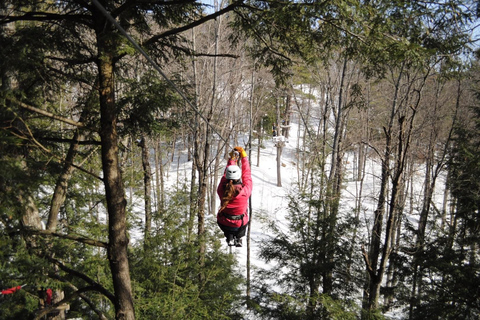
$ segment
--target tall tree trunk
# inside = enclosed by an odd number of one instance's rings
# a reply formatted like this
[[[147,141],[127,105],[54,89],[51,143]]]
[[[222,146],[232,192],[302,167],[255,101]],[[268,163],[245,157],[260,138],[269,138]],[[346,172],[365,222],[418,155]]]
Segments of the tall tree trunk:
[[[376,208],[374,212],[374,223],[372,227],[370,243],[370,249],[368,253],[364,252],[364,256],[365,260],[368,277],[364,289],[363,308],[366,313],[362,319],[366,317],[378,307],[378,300],[380,292],[380,285],[383,275],[377,268],[380,255],[380,249],[384,215],[386,210],[385,205],[387,197],[387,191],[390,174],[390,166],[392,147],[392,135],[395,115],[397,111],[397,104],[399,85],[402,75],[400,71],[396,80],[395,91],[391,109],[388,127],[384,127],[385,141],[383,156],[381,160],[381,173],[380,190]]]
[[[199,186],[197,207],[198,227],[199,253],[199,262],[200,266],[204,265],[206,249],[205,215],[205,207],[208,189],[208,171],[210,160],[210,129],[212,116],[216,98],[217,58],[216,58],[218,50],[218,26],[219,22],[216,18],[214,25],[215,25],[215,55],[213,65],[213,74],[212,95],[208,112],[205,121],[204,139],[205,138],[202,161],[197,161],[197,166],[199,173]],[[202,274],[201,279],[202,281]]]
[[[285,144],[284,137],[280,135],[280,125],[281,121],[280,112],[280,105],[277,99],[276,109],[277,119],[276,131],[277,129],[277,136],[274,138],[277,138],[275,146],[276,146],[277,153],[276,157],[277,171],[277,185],[278,187],[282,187],[281,173],[281,157],[283,148]]]
[[[95,9],[93,13],[96,24],[97,45],[99,50],[97,63],[99,75],[100,119],[100,130],[103,177],[104,181],[109,222],[108,228],[109,232],[108,257],[110,265],[115,295],[115,316],[117,320],[134,320],[135,318],[127,249],[128,243],[126,217],[126,201],[118,154],[117,112],[114,89],[114,54],[117,50],[114,41],[115,37],[111,24]]]
[[[155,167],[156,193],[157,209],[160,219],[162,218],[165,207],[165,192],[164,171],[164,167],[162,158],[162,149],[160,146],[161,140],[159,139],[154,143],[155,163]]]
[[[443,121],[441,123],[443,129],[449,129],[449,133],[442,152],[437,152],[436,147],[438,144],[438,136],[437,138],[438,129],[434,127],[440,125],[437,123],[440,94],[443,88],[437,81],[437,87],[432,117],[436,121],[432,123],[433,127],[430,132],[428,149],[426,153],[427,157],[425,161],[424,196],[419,220],[417,230],[415,242],[415,254],[413,260],[413,283],[411,293],[411,302],[409,308],[409,320],[413,317],[414,308],[421,302],[418,298],[418,290],[420,290],[423,276],[421,270],[420,261],[424,251],[426,228],[429,214],[437,179],[441,171],[445,164],[456,119],[456,114],[459,108],[459,100],[461,96],[460,83],[458,83],[455,113],[450,128],[446,127]],[[446,184],[444,189],[448,190]],[[439,159],[437,162],[435,159]]]
[[[369,124],[368,107],[364,111],[360,111],[360,121],[362,124],[361,134],[359,143],[358,147],[357,166],[357,171],[353,178],[356,180],[356,184],[355,207],[354,209],[355,213],[355,229],[354,229],[351,243],[351,247],[349,253],[349,260],[353,262],[354,246],[357,242],[358,227],[357,227],[360,221],[360,214],[362,210],[363,196],[363,189],[366,171],[367,153],[367,146],[369,143]],[[350,261],[347,265],[347,270],[350,271],[351,267]],[[367,106],[369,103],[367,100]]]
[[[193,231],[195,218],[197,211],[196,184],[196,175],[198,167],[198,162],[200,161],[199,154],[199,131],[200,127],[199,120],[199,116],[196,112],[194,119],[193,132],[189,133],[189,138],[192,142],[191,153],[189,150],[189,158],[192,157],[192,164],[191,177],[189,197],[191,206],[190,204],[188,227],[188,237],[189,241],[193,241]],[[198,106],[198,93],[197,74],[197,70],[196,59],[192,59],[193,80],[194,94],[194,102],[195,106]],[[196,45],[195,28],[192,28],[192,37],[193,51],[197,50],[196,49]]]
[[[151,238],[152,218],[152,188],[151,184],[152,178],[152,173],[149,158],[149,144],[147,141],[148,138],[144,135],[141,140],[140,144],[142,156],[142,162],[144,182],[144,196],[145,216],[144,239],[144,247],[145,249],[149,248],[149,243]]]
[[[323,293],[327,294],[331,294],[333,290],[333,276],[334,258],[336,243],[335,231],[336,229],[340,198],[341,184],[343,177],[342,164],[343,154],[341,151],[344,127],[344,123],[343,106],[346,77],[346,72],[348,59],[345,57],[343,61],[338,98],[337,113],[335,116],[336,119],[332,152],[332,157],[330,173],[327,184],[326,208],[327,208],[328,221],[325,225],[325,260],[326,264],[324,269],[323,280]]]
[[[260,165],[260,164],[261,146],[263,142],[263,121],[264,117],[262,114],[261,118],[260,133],[259,131],[257,142],[257,162],[256,166],[259,167]]]
[[[393,174],[391,180],[391,194],[388,204],[388,216],[386,220],[385,234],[381,251],[380,248],[380,237],[382,224],[381,220],[377,221],[377,217],[383,219],[383,214],[380,216],[375,216],[374,228],[372,232],[371,248],[370,255],[366,259],[367,270],[370,277],[364,303],[365,310],[367,315],[378,308],[378,302],[382,281],[387,269],[387,265],[395,246],[394,239],[398,224],[400,220],[400,214],[404,211],[399,209],[401,207],[400,196],[404,191],[404,181],[403,177],[407,163],[410,146],[416,113],[420,100],[421,95],[421,91],[425,83],[426,75],[420,83],[420,88],[416,89],[419,94],[415,96],[416,101],[413,103],[404,103],[409,107],[405,107],[401,112],[397,110],[397,102],[402,72],[399,72],[395,85],[395,89],[390,120],[388,128],[384,130],[386,137],[386,144],[384,156],[382,163],[382,183],[381,196],[378,203],[377,210],[381,209],[385,212],[385,204],[379,201],[385,202],[386,194],[383,190],[387,185],[391,152],[396,151],[394,158],[396,159],[393,169]],[[393,146],[393,137],[394,119],[397,119],[397,141],[396,150]],[[408,93],[411,89],[413,81],[407,81],[409,85],[404,96],[409,98]]]
[[[291,107],[291,96],[288,92],[286,98],[285,102],[285,106],[284,117],[281,126],[282,134],[285,138],[285,140],[288,140],[289,136],[290,123]]]
[[[394,223],[392,227],[392,234],[391,241],[392,247],[391,252],[396,255],[400,245],[401,223],[401,219],[405,206],[406,199],[408,195],[407,191],[408,187],[406,182],[408,179],[402,177],[399,182],[397,202],[393,210],[397,210],[394,217]],[[394,300],[393,291],[397,281],[397,270],[399,266],[398,259],[392,259],[388,266],[386,273],[386,293],[384,296],[384,300],[385,310],[389,310]],[[413,170],[409,168],[409,172],[413,172]],[[413,164],[408,167],[412,168]]]
[[[246,282],[246,300],[247,308],[250,304],[251,292],[251,264],[250,249],[251,241],[250,243],[251,229],[253,214],[252,198],[250,195],[249,202],[249,224],[246,236],[247,246],[247,256],[246,267],[247,271]],[[251,86],[250,97],[250,110],[249,125],[248,154],[248,158],[251,166],[252,146],[252,142],[253,110],[253,106],[255,73],[255,68],[252,68]]]
[[[205,138],[204,151],[201,159],[196,159],[198,173],[199,186],[197,202],[197,233],[199,244],[199,263],[202,267],[204,264],[206,249],[206,242],[205,219],[205,207],[207,194],[208,178],[208,168],[210,145],[208,141],[209,140],[208,135],[209,131],[206,125]]]

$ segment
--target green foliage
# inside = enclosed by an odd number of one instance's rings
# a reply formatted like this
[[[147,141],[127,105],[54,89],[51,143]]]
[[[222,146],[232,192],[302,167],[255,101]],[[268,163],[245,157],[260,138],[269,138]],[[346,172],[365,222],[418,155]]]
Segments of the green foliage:
[[[351,244],[346,240],[355,225],[355,221],[338,221],[334,231],[330,226],[331,219],[325,212],[325,202],[318,198],[319,188],[316,183],[309,194],[302,193],[292,194],[289,198],[288,232],[273,222],[272,227],[272,237],[261,244],[260,255],[266,262],[276,264],[272,269],[259,271],[258,289],[261,293],[255,298],[260,313],[276,319],[344,319],[355,318],[357,311],[354,305],[351,301],[352,295],[359,283],[352,280],[361,273],[353,267],[354,263],[349,259]],[[325,279],[330,273],[338,275],[334,278],[335,288],[328,294],[321,294],[321,289],[325,284]],[[349,270],[347,274],[343,270]],[[342,296],[343,300],[338,299]]]
[[[31,293],[26,290],[22,289],[12,294],[4,295],[0,296],[0,308],[3,312],[0,312],[0,320],[28,319],[31,318],[31,314],[29,310],[35,310],[38,304],[38,300],[32,297]],[[6,281],[1,284],[3,289],[11,287],[19,285],[17,284],[13,284]]]
[[[337,320],[357,320],[358,308],[352,303],[347,302],[340,300],[336,300],[331,297],[327,295],[321,295],[320,300],[323,307],[327,315],[328,319]]]
[[[239,288],[242,281],[241,277],[235,270],[237,266],[233,255],[224,252],[218,240],[218,233],[209,234],[208,244],[211,249],[207,252],[204,265],[200,267],[197,243],[189,241],[188,230],[188,215],[189,197],[186,188],[172,192],[168,198],[169,202],[161,217],[157,216],[155,220],[157,227],[150,240],[149,245],[145,250],[143,245],[136,246],[132,251],[131,264],[137,316],[141,319],[236,319],[240,316],[236,310],[242,301]],[[208,230],[217,230],[218,226],[210,225]],[[203,273],[203,277],[198,276]]]
[[[381,77],[387,68],[394,66],[423,67],[428,67],[432,60],[440,58],[447,63],[451,62],[450,57],[467,49],[470,35],[469,24],[474,14],[464,6],[462,2],[456,1],[451,2],[447,10],[444,6],[428,5],[415,1],[400,1],[380,1],[366,10],[362,10],[362,19],[366,29],[365,41],[357,42],[358,48],[357,52],[362,58],[365,63],[365,70],[369,75],[376,74]]]
[[[432,243],[428,244],[423,257],[422,263],[422,267],[425,271],[425,277],[420,296],[418,298],[418,302],[413,313],[413,319],[424,319],[427,317],[434,319],[477,319],[480,314],[480,305],[478,302],[480,281],[477,275],[480,269],[477,262],[471,261],[471,252],[460,242],[455,243],[453,248],[450,248],[450,240],[448,236],[440,236]]]
[[[181,100],[171,87],[171,85],[160,79],[160,75],[156,72],[150,71],[143,74],[138,81],[131,79],[125,79],[127,87],[118,103],[119,109],[122,110],[121,121],[124,125],[123,133],[136,134],[157,134],[161,132],[171,132],[174,128],[178,127],[178,122],[182,120],[171,115],[173,111],[168,111],[180,105]]]
[[[377,309],[378,310],[373,310],[365,311],[367,310],[362,310],[362,319],[369,320],[385,320],[385,318],[381,313],[381,311]]]

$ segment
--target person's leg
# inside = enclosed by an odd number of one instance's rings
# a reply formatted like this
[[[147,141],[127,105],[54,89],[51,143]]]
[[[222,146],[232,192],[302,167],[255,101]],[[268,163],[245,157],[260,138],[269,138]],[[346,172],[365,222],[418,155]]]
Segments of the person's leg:
[[[242,237],[246,236],[245,235],[248,224],[247,222],[247,224],[239,228],[235,235],[234,239],[234,243],[236,247],[242,247]]]
[[[234,244],[234,236],[233,234],[228,232],[224,232],[225,238],[226,236],[226,241],[228,245],[229,246],[233,246]]]
[[[236,232],[237,231],[235,230],[239,228],[232,228],[226,226],[220,225],[222,224],[217,223],[222,231],[224,232],[224,235],[226,239],[227,244],[230,246],[231,246],[235,245],[234,241]]]

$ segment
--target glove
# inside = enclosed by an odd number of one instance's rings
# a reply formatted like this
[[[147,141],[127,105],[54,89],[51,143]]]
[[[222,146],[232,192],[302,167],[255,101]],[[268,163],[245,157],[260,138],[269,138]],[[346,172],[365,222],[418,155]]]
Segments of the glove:
[[[240,156],[239,152],[235,150],[233,150],[229,153],[230,159],[232,159],[236,161],[238,161],[238,160]]]
[[[239,153],[240,158],[244,158],[247,157],[247,154],[243,148],[239,146],[237,146],[233,149]]]

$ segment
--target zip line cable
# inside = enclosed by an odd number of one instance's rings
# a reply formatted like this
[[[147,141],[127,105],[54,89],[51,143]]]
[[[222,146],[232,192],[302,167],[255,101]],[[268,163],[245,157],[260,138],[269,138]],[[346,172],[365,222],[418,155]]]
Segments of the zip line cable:
[[[218,135],[220,139],[228,145],[227,141],[209,122],[205,117],[198,109],[185,95],[167,76],[161,69],[158,65],[140,46],[120,25],[102,5],[96,0],[92,0],[92,2],[113,25],[118,29],[137,50],[141,53],[160,75],[164,78],[166,82],[172,86],[172,87],[199,116],[204,120],[207,125],[211,127],[214,132]]]

